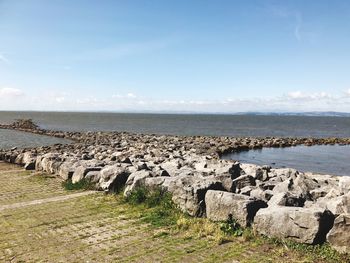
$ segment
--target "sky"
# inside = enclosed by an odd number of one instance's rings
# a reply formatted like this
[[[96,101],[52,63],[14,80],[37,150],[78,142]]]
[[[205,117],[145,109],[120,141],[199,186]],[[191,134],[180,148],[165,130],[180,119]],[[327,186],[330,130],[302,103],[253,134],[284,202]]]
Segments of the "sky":
[[[166,0],[91,1],[87,0],[0,0],[0,110],[98,111],[145,112],[196,112],[229,113],[251,111],[333,111],[350,112],[350,1],[344,0],[293,1],[183,0],[170,1]]]

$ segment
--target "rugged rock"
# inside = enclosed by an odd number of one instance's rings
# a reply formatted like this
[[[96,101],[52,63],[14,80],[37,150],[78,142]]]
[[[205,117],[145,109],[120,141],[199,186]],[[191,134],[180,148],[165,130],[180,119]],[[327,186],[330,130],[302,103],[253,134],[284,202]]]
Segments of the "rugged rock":
[[[93,171],[97,171],[97,172],[101,170],[103,168],[101,167],[88,167],[81,165],[83,166],[78,166],[75,170],[72,176],[72,183],[76,183],[80,181],[85,178],[85,177],[88,173],[89,172]]]
[[[278,193],[272,196],[268,203],[269,206],[273,206],[275,205],[280,206],[299,207],[303,207],[305,203],[305,198],[299,195],[300,196],[297,196],[289,192],[285,192],[287,193]]]
[[[140,187],[145,186],[145,182],[146,178],[151,177],[152,175],[150,171],[144,170],[139,170],[141,171],[137,171],[129,175],[128,180],[127,179],[125,186],[124,196],[127,196],[131,194],[136,188]]]
[[[179,178],[171,182],[168,188],[169,191],[172,195],[172,199],[178,206],[183,212],[187,213],[192,216],[205,216],[205,195],[208,190],[224,190],[221,182],[214,177],[188,176],[179,176]]]
[[[104,167],[100,172],[99,188],[102,190],[112,192],[116,192],[120,191],[125,184],[130,174],[131,174],[130,169],[128,169],[128,165],[124,165],[116,164],[118,165],[113,165]]]
[[[66,160],[59,168],[59,175],[63,180],[67,180],[72,178],[74,172],[78,164],[77,162],[67,161]],[[38,163],[38,158],[37,161]]]
[[[348,194],[346,193],[350,192],[350,177],[344,176],[342,177],[340,177],[339,181],[339,185],[340,191],[344,194]]]
[[[290,238],[299,243],[314,244],[318,244],[322,243],[326,240],[326,236],[330,229],[332,228],[334,220],[334,215],[329,210],[312,208],[287,207],[277,206],[271,206],[271,207],[260,209],[257,213],[254,220],[254,228],[257,232],[270,237],[285,238]]]
[[[85,174],[85,179],[90,182],[96,184],[99,182],[101,176],[100,171],[88,171],[86,175]]]
[[[255,186],[256,184],[255,178],[253,176],[249,175],[243,175],[233,180],[233,183],[235,191],[236,191],[243,188],[247,186]]]
[[[341,214],[350,214],[350,193],[347,194],[342,196],[338,196],[330,199],[325,197],[323,198],[318,199],[316,203],[313,205],[330,210],[335,216],[337,216]]]
[[[333,248],[342,253],[350,253],[350,214],[341,214],[335,219],[333,228],[332,228],[327,236],[327,239]]]
[[[239,194],[230,193],[222,191],[217,191],[209,190],[205,196],[206,212],[207,218],[208,218],[214,221],[225,221],[232,218],[236,220],[241,226],[245,227],[250,226],[253,221],[255,215],[257,211],[261,208],[267,207],[267,204],[263,201],[243,195]]]

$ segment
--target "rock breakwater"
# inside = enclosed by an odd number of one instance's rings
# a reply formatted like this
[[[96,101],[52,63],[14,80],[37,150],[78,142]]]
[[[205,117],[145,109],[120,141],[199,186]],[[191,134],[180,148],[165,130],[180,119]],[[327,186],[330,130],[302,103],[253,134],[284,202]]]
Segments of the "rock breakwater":
[[[242,138],[196,136],[189,137],[177,136],[133,134],[121,132],[72,132],[50,131],[41,129],[29,120],[25,120],[9,125],[0,125],[4,129],[13,129],[73,140],[73,144],[22,149],[0,150],[0,160],[21,165],[30,170],[44,171],[59,176],[65,180],[70,180],[74,183],[84,180],[90,181],[98,190],[112,192],[124,189],[124,195],[128,195],[139,187],[145,187],[150,189],[161,188],[171,193],[174,202],[182,211],[194,216],[203,216],[215,221],[222,221],[233,218],[244,227],[251,226],[258,232],[267,236],[292,239],[298,242],[310,244],[320,244],[327,240],[337,249],[342,252],[350,252],[350,226],[349,222],[350,212],[350,177],[329,176],[298,172],[292,169],[273,169],[267,166],[244,164],[228,160],[221,160],[220,156],[225,153],[265,147],[285,147],[303,144],[307,145],[324,144],[350,144],[350,139],[338,138],[319,139],[315,138]]]

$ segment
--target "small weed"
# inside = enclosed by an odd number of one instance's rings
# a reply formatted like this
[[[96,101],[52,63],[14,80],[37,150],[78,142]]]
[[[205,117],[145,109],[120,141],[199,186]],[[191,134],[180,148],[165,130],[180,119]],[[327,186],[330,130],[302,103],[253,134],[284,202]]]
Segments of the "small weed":
[[[220,230],[226,235],[238,236],[242,236],[242,235],[244,231],[242,227],[237,223],[235,219],[232,218],[232,215],[227,221],[220,224]]]
[[[76,183],[73,183],[70,178],[69,180],[62,182],[62,186],[67,190],[92,190],[94,189],[94,185],[90,182],[87,180],[83,179],[80,181]]]
[[[146,188],[140,188],[142,187],[138,188],[134,191],[130,193],[126,198],[125,196],[125,202],[126,202],[132,205],[137,205],[145,202],[145,201],[147,197],[148,192]]]

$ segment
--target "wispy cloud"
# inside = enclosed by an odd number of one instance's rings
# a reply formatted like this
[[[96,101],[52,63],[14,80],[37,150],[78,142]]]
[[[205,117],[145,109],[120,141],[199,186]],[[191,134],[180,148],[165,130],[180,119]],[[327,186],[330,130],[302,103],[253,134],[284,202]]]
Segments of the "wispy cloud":
[[[293,25],[293,34],[296,40],[300,42],[303,38],[303,14],[298,10],[296,10],[284,7],[285,6],[279,6],[273,5],[268,7],[268,9],[273,16],[278,17],[282,19],[287,21]]]
[[[19,89],[7,87],[2,87],[4,88],[0,88],[0,98],[16,98],[24,95],[24,93]]]

